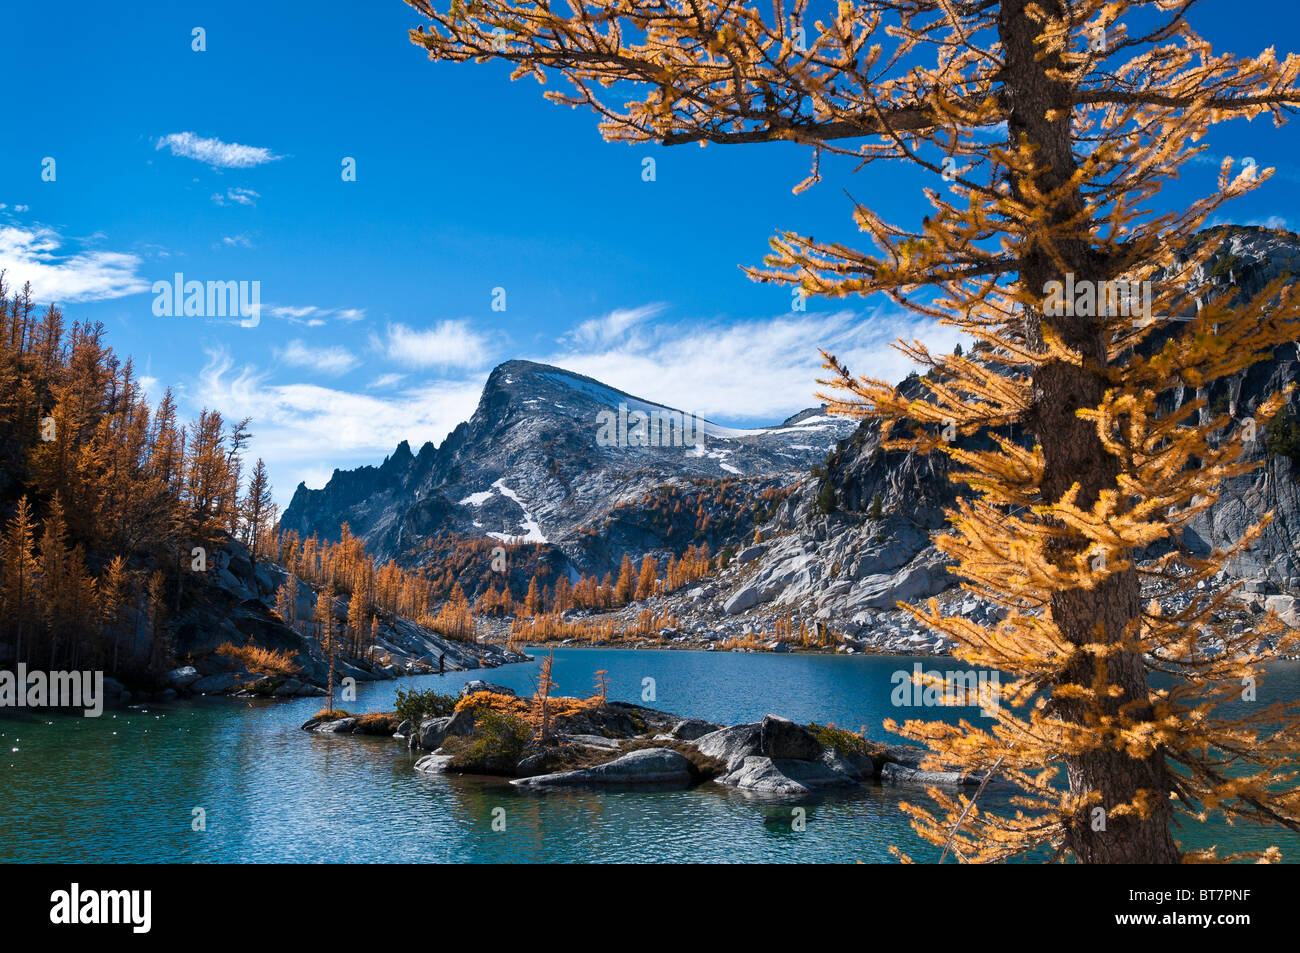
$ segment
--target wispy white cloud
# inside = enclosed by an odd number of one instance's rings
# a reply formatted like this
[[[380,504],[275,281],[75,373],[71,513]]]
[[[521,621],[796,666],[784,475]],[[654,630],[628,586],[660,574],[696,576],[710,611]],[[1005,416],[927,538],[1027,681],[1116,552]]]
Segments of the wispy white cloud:
[[[292,321],[301,320],[317,313],[320,310],[314,306],[277,306],[269,308],[269,311],[273,316]]]
[[[407,376],[406,374],[394,373],[387,373],[381,375],[370,382],[367,386],[368,389],[386,389],[394,386],[402,382]]]
[[[221,243],[229,247],[234,247],[251,248],[251,242],[249,238],[242,234],[231,236],[224,236]]]
[[[365,309],[352,308],[330,309],[313,306],[285,306],[272,306],[266,309],[271,316],[291,323],[312,327],[322,326],[328,321],[341,321],[347,323],[353,323],[364,319],[366,314]]]
[[[404,367],[417,368],[435,367],[469,369],[480,367],[488,360],[488,344],[486,338],[469,327],[468,323],[462,320],[444,320],[429,328],[414,329],[402,323],[391,324],[387,327],[385,337],[372,336],[372,346],[383,353],[389,360]]]
[[[225,206],[228,202],[246,206],[256,206],[256,199],[261,197],[259,193],[253,190],[239,187],[231,187],[224,193],[214,193],[210,199],[219,206]]]
[[[935,350],[949,350],[963,338],[958,331],[923,318],[880,310],[867,314],[846,311],[779,316],[738,322],[680,321],[650,324],[640,321],[624,325],[624,333],[596,347],[575,347],[576,336],[566,334],[560,350],[536,355],[533,359],[574,370],[641,397],[714,418],[756,424],[777,422],[788,414],[816,404],[817,378],[825,376],[818,348],[827,348],[858,374],[898,381],[914,368],[911,360],[888,345],[897,339],[922,339]]]
[[[563,340],[577,348],[609,345],[616,342],[626,335],[629,329],[661,313],[665,309],[663,304],[651,304],[640,307],[628,309],[615,309],[606,315],[584,321],[565,335]]]
[[[1221,217],[1216,217],[1207,223],[1207,227],[1216,227],[1226,225],[1251,226],[1261,227],[1269,229],[1277,229],[1290,230],[1287,218],[1279,215],[1272,215],[1262,219],[1257,218],[1244,220],[1238,220]]]
[[[284,348],[276,349],[276,356],[283,362],[293,366],[313,369],[329,375],[341,375],[351,370],[360,363],[359,359],[347,349],[341,346],[313,347],[298,339],[289,342]]]
[[[486,375],[464,380],[436,381],[390,395],[362,394],[309,383],[274,384],[269,373],[249,364],[238,365],[225,349],[207,350],[208,359],[190,394],[194,406],[218,406],[229,419],[254,418],[251,455],[264,457],[272,475],[276,501],[285,506],[299,480],[320,487],[332,469],[378,463],[405,438],[417,447],[428,439],[438,444],[462,421],[473,415]],[[329,468],[321,466],[323,454],[328,458]]]
[[[26,228],[0,225],[0,268],[7,271],[7,281],[12,284],[30,281],[38,300],[66,303],[111,299],[148,291],[151,284],[137,273],[142,260],[134,254],[88,249],[64,251],[65,240],[52,229],[41,227]]]
[[[192,159],[223,168],[250,168],[283,158],[273,154],[266,148],[225,142],[216,138],[203,138],[192,132],[181,132],[165,135],[159,139],[156,145],[157,151],[168,147],[173,155]]]

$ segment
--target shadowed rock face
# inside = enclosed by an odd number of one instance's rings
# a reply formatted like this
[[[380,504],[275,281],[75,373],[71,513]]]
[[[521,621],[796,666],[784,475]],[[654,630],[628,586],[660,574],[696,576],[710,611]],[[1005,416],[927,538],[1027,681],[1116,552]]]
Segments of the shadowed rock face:
[[[778,760],[787,759],[813,761],[819,759],[822,754],[822,746],[809,730],[787,719],[772,715],[768,715],[761,721],[759,742],[762,753],[768,758]]]
[[[201,580],[189,586],[169,631],[172,651],[193,662],[159,674],[151,688],[179,694],[243,694],[270,697],[323,695],[329,668],[321,643],[305,620],[314,618],[320,594],[306,583],[298,585],[297,626],[286,623],[274,609],[278,590],[288,577],[284,568],[264,558],[253,561],[244,543],[227,537],[212,554],[210,567]],[[365,657],[337,656],[335,663],[335,679],[349,677],[362,681],[393,678],[436,667],[440,656],[447,670],[477,669],[523,659],[496,646],[452,640],[401,617],[384,616],[377,621],[375,650]],[[251,645],[285,654],[298,671],[269,675],[244,670],[241,662],[216,652],[226,642],[233,646]],[[340,632],[348,617],[348,598],[336,595],[331,606]],[[147,658],[153,647],[151,636],[137,640],[136,651]]]
[[[760,756],[750,756],[743,759],[737,768],[719,779],[720,783],[758,794],[786,796],[798,796],[822,789],[854,786],[859,782],[821,762],[793,759],[776,759]]]
[[[944,512],[965,489],[950,480],[947,456],[882,451],[878,425],[867,420],[828,457],[823,478],[807,480],[760,528],[766,543],[739,553],[732,567],[710,584],[710,600],[717,609],[712,626],[756,624],[788,612],[821,620],[850,635],[859,630],[876,645],[882,626],[902,639],[913,638],[894,610],[896,602],[921,600],[951,590],[957,582],[930,538],[945,522]],[[1275,518],[1260,541],[1228,567],[1234,576],[1252,580],[1260,592],[1300,591],[1300,461],[1269,450],[1263,428],[1247,457],[1263,464],[1261,469],[1226,483],[1216,504],[1193,523],[1186,534],[1187,544],[1201,551],[1234,545],[1270,509]],[[1262,228],[1235,228],[1223,252],[1198,274],[1193,288],[1206,297],[1229,294],[1238,299],[1255,294],[1280,275],[1300,272],[1300,239]],[[1231,410],[1235,426],[1243,426],[1263,400],[1300,379],[1300,344],[1278,348],[1272,358],[1203,392],[1183,388],[1166,395],[1170,411],[1203,396],[1216,414]],[[960,613],[986,622],[991,608],[955,593]],[[913,376],[899,385],[904,394],[920,394],[922,382]],[[959,445],[974,448],[988,446],[987,438],[960,438]],[[686,627],[695,621],[690,606],[684,606],[681,620]],[[1176,333],[1183,325],[1171,324],[1160,335]],[[926,638],[915,647],[940,649]],[[1022,430],[1008,434],[1016,440],[1028,440]],[[1295,395],[1290,407],[1300,409],[1300,395]],[[1159,346],[1165,338],[1155,335],[1151,346]]]
[[[535,788],[598,785],[655,785],[689,786],[693,780],[688,760],[678,752],[669,749],[652,748],[633,751],[604,764],[592,768],[523,778],[512,781],[515,786]]]
[[[624,553],[678,552],[695,542],[696,505],[681,507],[666,521],[633,504],[669,483],[683,484],[695,478],[752,482],[754,498],[764,489],[790,483],[822,460],[835,441],[853,431],[853,422],[808,409],[777,426],[753,431],[724,428],[702,421],[703,446],[673,445],[673,423],[661,423],[659,446],[608,446],[600,415],[626,407],[629,413],[682,414],[557,367],[513,360],[495,368],[489,377],[474,416],[456,428],[438,448],[427,442],[416,455],[405,442],[380,466],[336,472],[322,490],[299,487],[280,521],[283,528],[336,540],[343,522],[383,561],[391,557],[409,565],[420,563],[419,548],[426,539],[448,533],[470,538],[517,537],[550,544],[568,565],[581,572],[615,571]],[[709,541],[715,550],[752,533],[752,520],[731,529],[724,527]]]

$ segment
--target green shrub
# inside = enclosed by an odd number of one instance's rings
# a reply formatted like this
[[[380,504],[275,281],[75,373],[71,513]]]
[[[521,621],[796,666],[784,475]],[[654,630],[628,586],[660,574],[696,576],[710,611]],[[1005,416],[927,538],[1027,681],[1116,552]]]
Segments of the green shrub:
[[[1227,254],[1217,259],[1210,270],[1210,275],[1215,278],[1227,277],[1230,273],[1234,273],[1241,265],[1243,261],[1242,257],[1237,255]]]
[[[877,747],[860,734],[855,733],[830,725],[820,725],[814,722],[809,725],[809,729],[821,744],[825,747],[834,747],[846,755],[871,755]]]
[[[405,690],[398,688],[396,694],[395,711],[398,722],[407,721],[418,727],[424,719],[438,717],[445,717],[452,714],[458,699],[454,696],[439,693],[433,690],[421,691],[417,689]]]
[[[1300,418],[1294,410],[1287,408],[1271,420],[1266,431],[1266,447],[1271,454],[1289,458],[1293,463],[1300,464]]]
[[[512,773],[533,736],[533,729],[520,717],[486,708],[478,708],[476,712],[476,724],[474,732],[469,736],[447,738],[443,744],[443,750],[451,755],[450,767],[457,770],[493,773]]]
[[[1211,417],[1217,417],[1229,412],[1231,408],[1231,398],[1229,393],[1226,389],[1210,401],[1208,407],[1208,411]]]
[[[816,500],[818,510],[823,513],[829,513],[833,512],[836,506],[836,496],[833,484],[828,482],[821,487]]]

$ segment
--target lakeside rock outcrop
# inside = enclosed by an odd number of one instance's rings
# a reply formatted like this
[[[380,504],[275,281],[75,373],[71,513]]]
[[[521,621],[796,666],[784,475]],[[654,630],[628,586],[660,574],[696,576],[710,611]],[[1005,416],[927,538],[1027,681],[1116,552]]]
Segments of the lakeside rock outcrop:
[[[687,758],[678,752],[667,748],[647,748],[632,751],[607,762],[590,768],[534,776],[513,780],[513,785],[529,788],[579,786],[589,787],[635,785],[649,785],[678,787],[692,785],[697,776]]]
[[[118,704],[205,695],[276,698],[324,696],[329,667],[323,648],[308,624],[288,624],[273,608],[277,591],[289,577],[283,567],[265,559],[254,560],[243,542],[228,538],[214,554],[201,586],[191,587],[183,608],[172,623],[168,635],[180,664],[160,675],[133,681],[129,688],[115,682],[109,693]],[[373,648],[365,655],[335,657],[335,684],[348,677],[363,682],[437,672],[440,658],[445,671],[475,670],[528,659],[494,644],[454,641],[401,616],[378,614]],[[244,654],[221,654],[222,646],[252,647],[282,656],[286,664],[278,671],[251,665]],[[299,586],[296,619],[314,619],[320,594],[304,583]],[[340,632],[346,627],[349,606],[348,597],[334,597],[331,608]]]
[[[333,734],[391,734],[419,754],[413,768],[419,775],[480,774],[506,777],[519,790],[540,792],[553,789],[643,787],[684,789],[709,782],[754,796],[787,798],[872,784],[964,786],[980,782],[977,776],[922,767],[926,752],[918,747],[883,745],[842,729],[814,724],[802,725],[771,713],[758,722],[723,726],[629,703],[553,698],[556,707],[544,741],[526,720],[534,702],[516,697],[509,689],[478,681],[467,684],[452,714],[399,724],[394,715],[372,714],[359,717],[325,712],[301,726],[308,731]]]

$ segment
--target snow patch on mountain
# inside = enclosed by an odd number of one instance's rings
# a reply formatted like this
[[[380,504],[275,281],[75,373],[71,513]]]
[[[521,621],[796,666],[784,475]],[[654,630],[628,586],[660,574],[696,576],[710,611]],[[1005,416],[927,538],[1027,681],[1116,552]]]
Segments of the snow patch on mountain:
[[[523,517],[519,524],[524,528],[525,532],[522,537],[522,541],[528,543],[549,543],[547,537],[542,533],[540,525],[533,517],[524,502],[516,493],[505,486],[502,480],[498,480],[492,484],[495,489],[518,505],[523,511]],[[488,533],[488,535],[504,541],[521,539],[519,534]]]
[[[621,405],[626,407],[629,412],[637,411],[647,414],[677,413],[698,418],[705,436],[717,439],[735,439],[762,435],[771,432],[768,428],[744,429],[721,426],[695,414],[636,398],[610,387],[594,382],[577,379],[561,373],[542,373],[541,376],[564,385],[612,409],[616,409]]]

